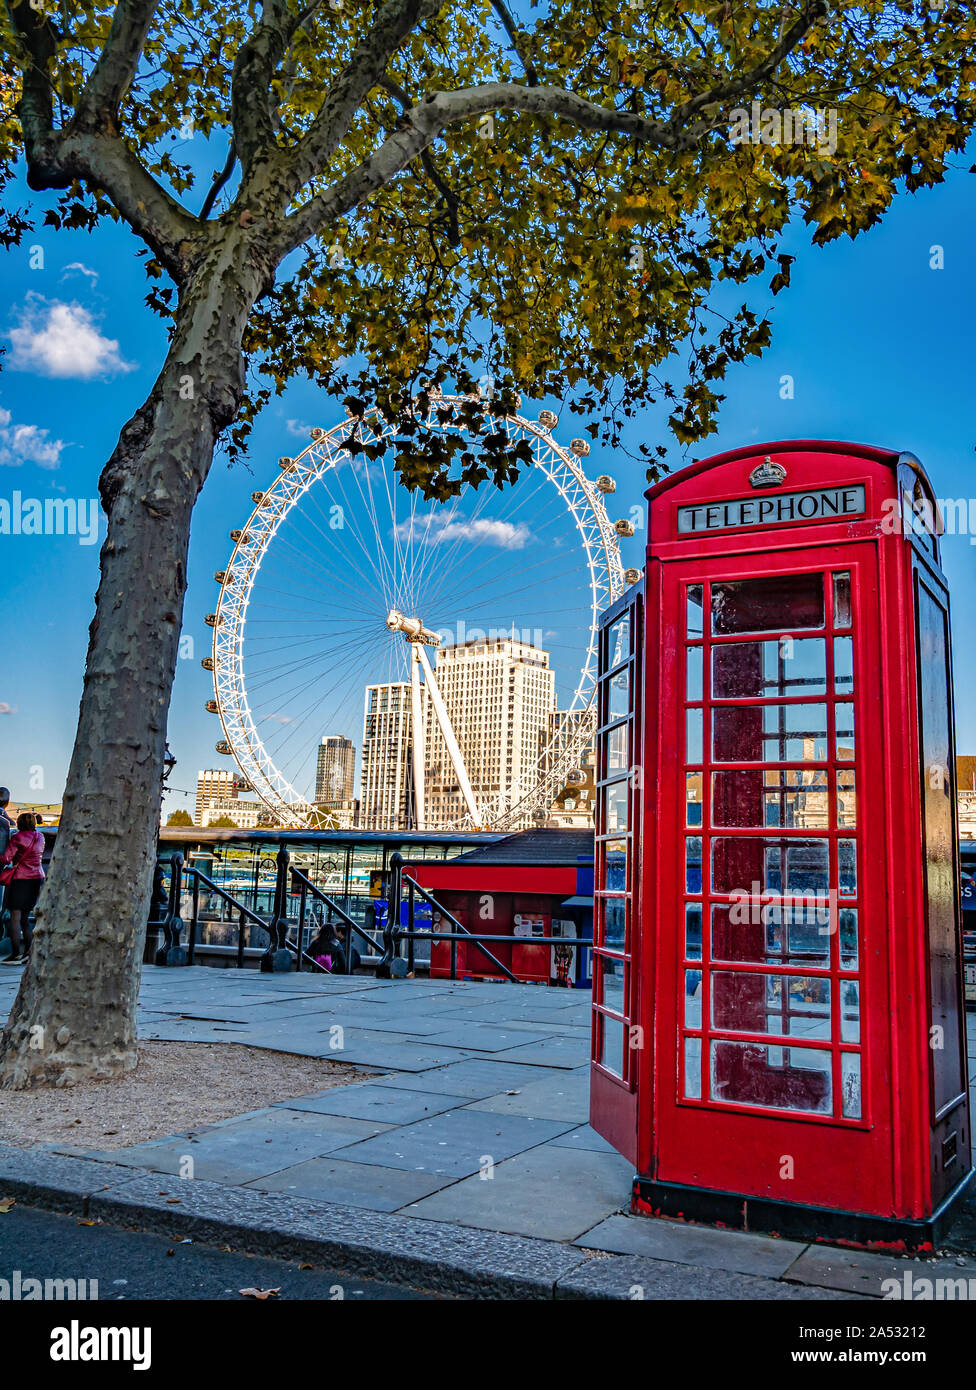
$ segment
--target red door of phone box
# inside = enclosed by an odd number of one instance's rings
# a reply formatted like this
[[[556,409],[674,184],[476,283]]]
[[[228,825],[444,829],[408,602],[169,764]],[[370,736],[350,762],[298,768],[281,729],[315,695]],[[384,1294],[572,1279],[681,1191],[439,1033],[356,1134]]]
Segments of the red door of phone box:
[[[928,1249],[942,1237],[972,1176],[964,1026],[948,592],[939,564],[939,515],[928,479],[914,456],[859,446],[803,441],[749,447],[694,464],[651,488],[646,577],[606,612],[600,643],[592,1125],[636,1163],[633,1209],[659,1215],[893,1248]]]

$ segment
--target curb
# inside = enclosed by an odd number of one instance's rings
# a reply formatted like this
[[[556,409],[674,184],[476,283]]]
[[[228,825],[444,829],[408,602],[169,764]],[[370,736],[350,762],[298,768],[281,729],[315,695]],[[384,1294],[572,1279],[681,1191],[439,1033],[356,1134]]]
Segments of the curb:
[[[151,1173],[104,1161],[0,1145],[0,1191],[30,1206],[181,1239],[186,1238],[255,1255],[331,1266],[347,1274],[469,1299],[626,1301],[673,1298],[759,1300],[797,1299],[796,1288],[776,1280],[722,1272],[643,1257],[599,1254],[551,1240],[518,1236],[203,1181]],[[838,1300],[846,1295],[827,1289],[804,1289],[804,1300]]]

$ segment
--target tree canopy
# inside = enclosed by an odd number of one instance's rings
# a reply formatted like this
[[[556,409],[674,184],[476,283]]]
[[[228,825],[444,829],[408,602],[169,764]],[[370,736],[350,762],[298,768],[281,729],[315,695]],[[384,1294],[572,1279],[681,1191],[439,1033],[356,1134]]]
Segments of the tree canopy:
[[[118,6],[79,0],[7,0],[3,39],[21,75],[5,83],[2,157],[8,176],[25,148],[31,187],[61,190],[46,219],[55,226],[92,226],[103,215],[126,220],[146,244],[151,306],[173,318],[202,250],[226,223],[265,223],[266,288],[244,335],[249,377],[226,444],[240,450],[255,412],[296,374],[305,374],[357,410],[376,401],[402,422],[399,464],[404,480],[442,497],[467,482],[512,479],[519,463],[490,435],[479,450],[426,434],[403,410],[413,393],[440,386],[468,391],[487,378],[501,407],[521,394],[561,397],[593,438],[617,442],[622,422],[650,401],[665,400],[676,439],[692,441],[714,430],[720,380],[729,364],[763,351],[770,324],[743,301],[720,313],[713,300],[720,283],[788,285],[790,265],[777,240],[796,209],[821,243],[871,227],[888,207],[900,180],[909,191],[938,181],[972,128],[976,103],[972,0],[948,0],[937,10],[905,0],[808,0],[785,6],[762,0],[528,0],[517,14],[502,0],[460,6],[449,0],[265,0],[120,0]],[[734,110],[753,101],[775,110],[813,108],[836,114],[835,140],[729,143]],[[211,182],[187,156],[187,135],[206,136],[215,169]],[[27,214],[8,208],[4,235],[13,240],[26,229]]]

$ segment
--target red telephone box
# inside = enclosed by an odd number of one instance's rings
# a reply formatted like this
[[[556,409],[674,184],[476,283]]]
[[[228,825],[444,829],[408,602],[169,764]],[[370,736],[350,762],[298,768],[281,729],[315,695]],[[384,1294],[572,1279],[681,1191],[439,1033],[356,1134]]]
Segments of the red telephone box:
[[[697,463],[650,488],[646,578],[605,614],[600,646],[592,1125],[637,1165],[632,1208],[651,1214],[894,1248],[927,1249],[939,1240],[972,1176],[965,1048],[948,593],[939,564],[939,515],[929,482],[914,456],[847,444],[806,441],[749,447]]]

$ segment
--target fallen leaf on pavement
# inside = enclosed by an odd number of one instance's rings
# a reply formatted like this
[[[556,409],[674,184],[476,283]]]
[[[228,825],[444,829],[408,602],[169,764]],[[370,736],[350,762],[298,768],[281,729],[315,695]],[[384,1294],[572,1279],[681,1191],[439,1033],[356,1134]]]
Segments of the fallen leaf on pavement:
[[[280,1292],[280,1288],[263,1289],[253,1288],[246,1288],[239,1291],[242,1296],[254,1298],[260,1300],[266,1300],[272,1297],[277,1297]]]

